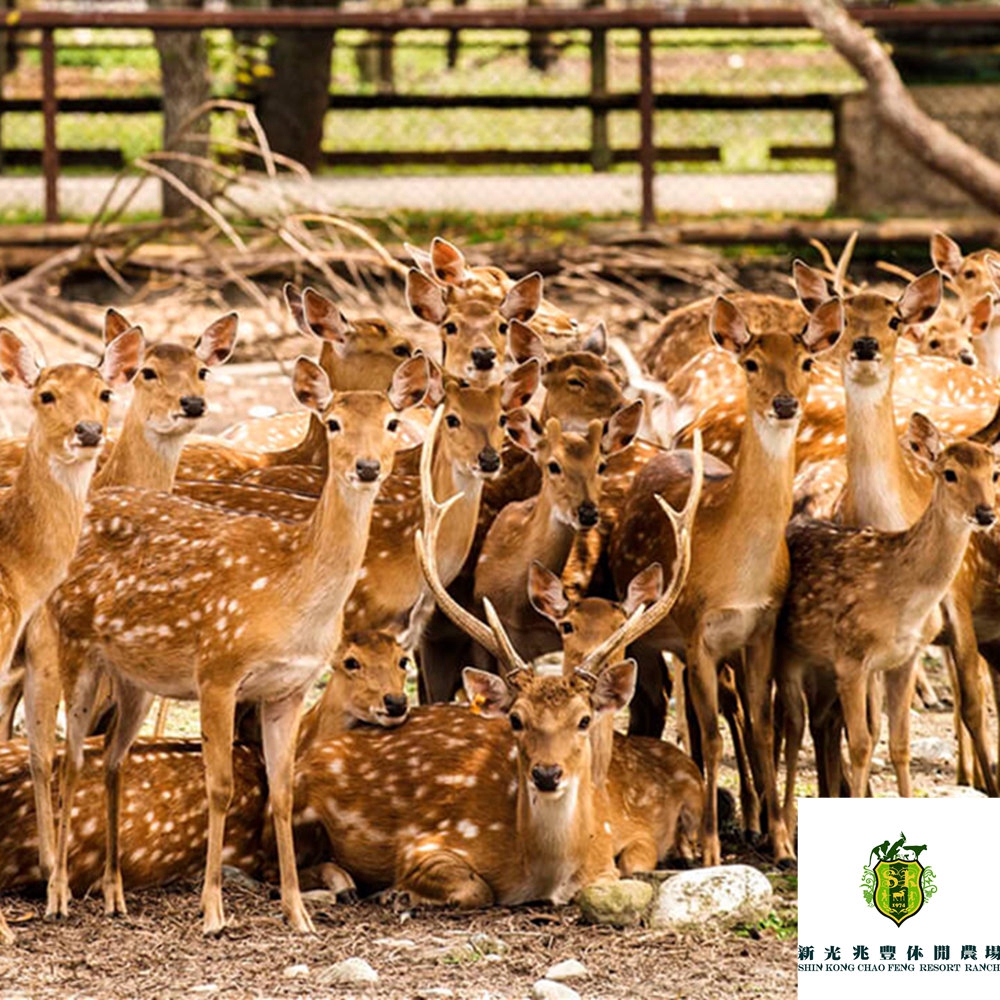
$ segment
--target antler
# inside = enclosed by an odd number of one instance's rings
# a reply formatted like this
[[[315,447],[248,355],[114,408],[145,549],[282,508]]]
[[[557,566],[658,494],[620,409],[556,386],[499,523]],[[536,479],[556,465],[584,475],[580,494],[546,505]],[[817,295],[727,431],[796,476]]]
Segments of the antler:
[[[442,522],[449,509],[460,499],[460,494],[455,494],[443,503],[436,501],[431,473],[432,455],[445,407],[439,406],[436,410],[422,448],[420,464],[421,490],[424,514],[424,527],[416,532],[415,541],[417,556],[422,572],[440,608],[449,619],[491,654],[502,664],[506,675],[529,668],[513,646],[493,606],[488,600],[484,601],[484,608],[489,625],[484,623],[452,598],[440,578],[437,562],[437,542]]]
[[[628,645],[657,626],[671,611],[684,586],[691,561],[691,541],[693,525],[702,490],[704,465],[701,432],[695,429],[692,452],[693,466],[691,484],[683,508],[678,512],[657,493],[656,499],[671,523],[675,537],[677,554],[673,576],[670,583],[658,600],[647,608],[643,604],[611,635],[589,653],[577,669],[583,676],[596,674],[610,654],[619,647]]]
[[[843,296],[846,289],[852,293],[858,291],[859,286],[847,281],[847,272],[860,233],[856,229],[849,237],[836,264],[826,245],[818,239],[813,238],[808,241],[819,253],[826,269],[832,280],[834,295]]]

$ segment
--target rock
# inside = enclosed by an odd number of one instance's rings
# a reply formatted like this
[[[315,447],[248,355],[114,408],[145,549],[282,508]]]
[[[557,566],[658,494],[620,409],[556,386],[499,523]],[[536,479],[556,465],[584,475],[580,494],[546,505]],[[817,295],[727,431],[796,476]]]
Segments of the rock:
[[[356,957],[351,957],[331,966],[318,975],[318,979],[325,984],[360,985],[376,983],[379,979],[378,973],[363,959]]]
[[[303,978],[309,976],[309,966],[305,964],[294,964],[285,968],[282,973],[284,977],[290,979]]]
[[[983,798],[987,798],[986,794],[979,790],[968,786],[946,785],[929,788],[926,793],[927,797],[932,798],[966,798],[970,799]]]
[[[539,980],[532,986],[532,1000],[580,1000],[580,996],[576,991],[562,983],[543,978]]]
[[[945,763],[953,763],[955,759],[955,748],[952,740],[938,737],[928,737],[911,740],[911,760],[936,764]]]
[[[616,882],[589,886],[579,892],[577,899],[585,922],[620,927],[633,926],[639,922],[653,898],[653,888],[649,883],[628,879],[623,879]]]
[[[469,946],[481,956],[502,956],[508,949],[506,944],[501,939],[482,932],[478,932],[471,935],[469,939]]]
[[[545,975],[545,979],[557,982],[560,982],[574,978],[587,977],[589,973],[585,966],[580,962],[574,959],[569,959],[555,964],[549,968]]]
[[[764,918],[772,907],[772,889],[769,880],[757,869],[744,865],[728,865],[689,871],[680,873],[665,883],[653,908],[650,920],[652,927],[680,929],[712,923],[728,926],[738,923],[752,923]]]

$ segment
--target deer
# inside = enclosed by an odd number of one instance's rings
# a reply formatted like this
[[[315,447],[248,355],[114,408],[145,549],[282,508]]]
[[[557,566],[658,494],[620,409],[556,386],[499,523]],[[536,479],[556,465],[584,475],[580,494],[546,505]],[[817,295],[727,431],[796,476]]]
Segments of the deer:
[[[83,728],[97,679],[104,671],[113,679],[118,705],[117,723],[105,754],[108,846],[103,887],[107,914],[127,912],[121,882],[119,833],[122,763],[155,693],[199,701],[209,810],[206,874],[202,898],[204,934],[217,935],[225,925],[221,887],[221,857],[225,821],[231,800],[233,718],[236,701],[260,701],[263,742],[278,850],[283,912],[295,932],[310,932],[313,924],[303,905],[295,871],[291,826],[292,767],[303,699],[339,638],[342,611],[362,565],[375,496],[392,467],[401,410],[421,400],[428,385],[425,359],[412,357],[398,368],[389,392],[334,392],[324,371],[314,362],[302,356],[294,363],[293,388],[298,401],[321,417],[328,437],[328,478],[312,516],[302,524],[236,514],[170,496],[127,490],[105,491],[95,500],[79,557],[86,570],[64,583],[52,606],[59,629],[59,668],[67,704],[67,748],[60,777],[60,810],[56,867],[49,881],[47,912],[54,917],[68,913],[69,893],[67,863],[73,799],[82,758]]]
[[[0,328],[0,373],[5,381],[30,392],[34,416],[20,465],[11,486],[0,501],[0,595],[3,625],[0,631],[0,672],[7,672],[27,623],[63,580],[81,534],[87,495],[104,439],[113,389],[130,382],[142,361],[144,342],[140,331],[129,330],[108,344],[99,366],[67,363],[41,368],[30,349],[8,328]],[[10,940],[10,930],[1,922],[0,939]]]
[[[750,726],[751,759],[757,784],[765,801],[772,849],[778,863],[788,863],[795,855],[779,809],[772,756],[771,699],[774,627],[788,581],[789,565],[784,533],[792,509],[796,435],[815,359],[834,348],[841,335],[844,314],[839,299],[833,298],[812,312],[804,330],[798,335],[751,331],[737,308],[722,296],[713,307],[711,327],[715,341],[738,357],[745,376],[745,407],[748,414],[733,475],[708,487],[693,528],[693,570],[665,626],[650,632],[632,650],[641,668],[659,676],[661,651],[666,648],[685,659],[690,687],[690,704],[696,718],[704,762],[705,792],[702,846],[706,865],[719,864],[716,794],[720,756],[718,673],[722,661],[745,654],[738,685]],[[635,479],[611,543],[610,562],[619,591],[652,559],[669,566],[674,558],[673,545],[652,520],[656,495],[670,488],[674,470],[661,459],[653,459]],[[754,817],[744,817],[744,823],[752,830]]]
[[[959,441],[946,446],[934,425],[920,414],[913,414],[910,437],[912,453],[933,472],[931,500],[918,520],[900,532],[816,524],[793,525],[788,534],[793,571],[779,625],[776,666],[788,735],[785,822],[794,821],[795,771],[803,728],[803,674],[827,673],[832,683],[819,683],[820,693],[836,690],[846,724],[851,765],[850,795],[863,796],[868,780],[873,744],[868,718],[870,675],[882,673],[888,691],[890,752],[902,796],[910,795],[909,756],[909,715],[915,681],[914,663],[917,652],[934,639],[941,627],[936,613],[963,561],[971,535],[994,526],[996,485],[1000,477],[992,450],[984,445]],[[838,784],[830,783],[829,794],[838,794]]]

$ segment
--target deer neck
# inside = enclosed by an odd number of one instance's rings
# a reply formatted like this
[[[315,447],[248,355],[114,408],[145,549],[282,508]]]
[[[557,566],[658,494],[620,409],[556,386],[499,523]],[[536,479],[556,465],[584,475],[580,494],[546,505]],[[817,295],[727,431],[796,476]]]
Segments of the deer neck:
[[[441,576],[447,585],[457,575],[467,558],[475,536],[484,484],[484,480],[450,458],[439,444],[433,455],[431,475],[435,496],[441,501],[457,494],[461,497],[446,515],[442,528],[442,543],[439,557]]]
[[[895,562],[912,595],[911,600],[921,594],[925,596],[930,609],[937,604],[961,566],[972,532],[971,525],[946,514],[939,492],[943,489],[937,484],[930,502],[922,515],[901,537],[901,547]]]
[[[576,537],[576,529],[560,517],[554,499],[549,480],[545,478],[531,513],[526,534],[523,551],[527,562],[536,559],[553,572],[560,573],[565,565]]]
[[[847,451],[847,481],[842,509],[842,518],[845,523],[858,526],[871,526],[884,531],[902,531],[912,524],[918,514],[907,501],[914,493],[912,476],[904,461],[897,437],[892,396],[892,371],[886,379],[871,386],[856,385],[845,381],[846,403],[845,408]]]
[[[327,469],[327,436],[321,420],[314,414],[310,413],[306,435],[299,443],[287,449],[267,453],[266,462],[268,466],[302,465],[309,466],[318,466],[325,470]]]
[[[181,450],[186,438],[185,434],[162,435],[149,428],[139,414],[130,409],[108,459],[93,481],[94,490],[106,487],[130,486],[167,492],[172,488]]]
[[[81,530],[87,496],[97,459],[66,464],[47,452],[38,436],[33,432],[29,435],[22,464],[0,510],[0,558],[12,584],[20,593],[23,608],[35,604],[46,597],[62,579],[76,548]]]

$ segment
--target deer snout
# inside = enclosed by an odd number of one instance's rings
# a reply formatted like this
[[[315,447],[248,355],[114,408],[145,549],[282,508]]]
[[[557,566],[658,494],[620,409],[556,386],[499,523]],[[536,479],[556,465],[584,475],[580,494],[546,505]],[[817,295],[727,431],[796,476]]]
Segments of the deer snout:
[[[204,415],[206,408],[205,398],[199,396],[185,396],[180,398],[180,405],[183,412],[184,416],[192,418],[199,418]]]
[[[959,360],[964,364],[970,366],[976,366],[976,358],[974,353],[964,350],[959,353]]]
[[[979,504],[975,509],[974,517],[978,525],[985,527],[990,527],[996,522],[996,513],[991,506],[984,504]]]
[[[74,427],[77,443],[84,447],[95,447],[101,443],[103,432],[103,425],[97,421],[81,421]]]
[[[478,459],[479,468],[486,473],[493,473],[499,470],[501,463],[501,458],[496,449],[491,446],[487,445],[479,452]]]
[[[355,467],[357,476],[360,481],[367,483],[375,482],[378,478],[381,466],[379,460],[369,459],[357,459]]]
[[[476,370],[481,371],[490,371],[494,366],[496,358],[496,351],[492,348],[474,348],[471,353],[471,359]]]
[[[852,354],[855,359],[861,361],[872,361],[876,359],[879,351],[878,341],[874,338],[870,337],[859,337],[854,340],[852,344]]]
[[[592,501],[585,501],[579,506],[577,511],[579,522],[582,527],[592,527],[597,524],[599,515],[597,506]]]
[[[408,707],[408,701],[406,696],[401,694],[386,694],[383,699],[385,710],[388,716],[392,718],[400,718],[406,714]]]
[[[781,394],[774,397],[772,404],[773,410],[777,417],[781,419],[791,419],[798,413],[799,407],[798,399],[790,394]]]
[[[534,783],[538,790],[545,792],[553,792],[557,790],[560,781],[562,777],[562,769],[557,765],[534,765],[531,771],[531,776]]]

